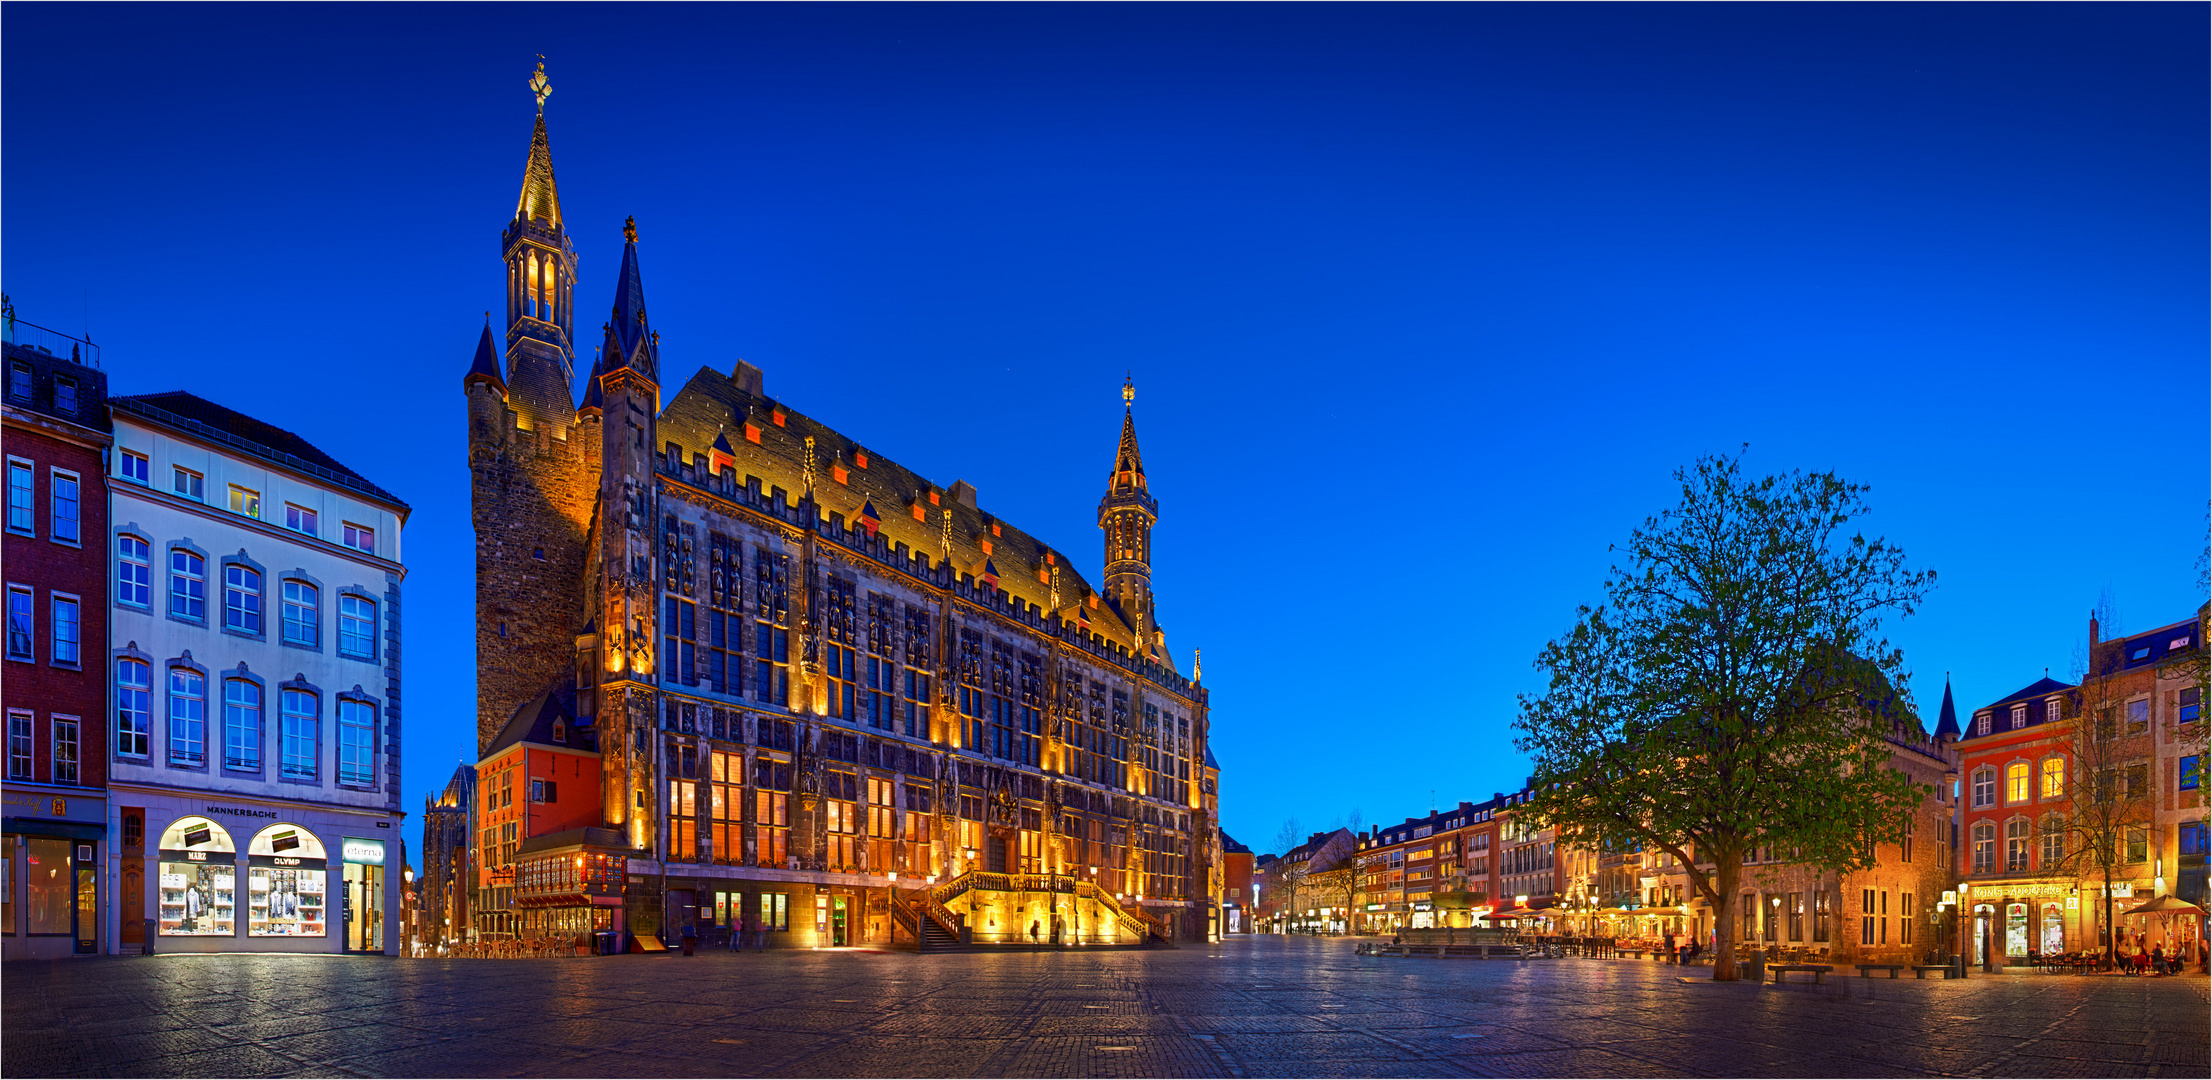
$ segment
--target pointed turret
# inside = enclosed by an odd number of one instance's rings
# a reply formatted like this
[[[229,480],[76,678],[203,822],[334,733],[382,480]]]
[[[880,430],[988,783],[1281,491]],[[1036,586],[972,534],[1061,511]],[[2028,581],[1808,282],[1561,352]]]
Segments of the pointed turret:
[[[658,363],[657,337],[651,330],[647,314],[637,246],[638,236],[634,218],[627,218],[624,226],[625,244],[611,315],[595,375],[628,367],[656,382]]]
[[[573,294],[578,262],[562,222],[542,107],[551,90],[541,61],[529,84],[539,104],[529,156],[514,217],[502,236],[502,250],[508,273],[507,375],[505,381],[518,426],[534,430],[543,426],[563,434],[576,415],[573,395]]]
[[[1957,719],[1950,682],[1947,672],[1943,696],[1939,713],[1939,721],[1934,733],[1937,740],[1956,740],[1961,736],[1962,732]]]
[[[500,372],[497,351],[487,313],[487,319],[470,368],[464,377],[464,389],[479,383],[494,387],[503,398],[507,390],[506,383]]]
[[[1099,526],[1106,532],[1103,593],[1134,629],[1140,652],[1158,658],[1158,640],[1149,585],[1150,534],[1158,515],[1157,501],[1148,490],[1133,422],[1133,382],[1126,380],[1122,390],[1125,406],[1124,422],[1107,491],[1099,506]]]

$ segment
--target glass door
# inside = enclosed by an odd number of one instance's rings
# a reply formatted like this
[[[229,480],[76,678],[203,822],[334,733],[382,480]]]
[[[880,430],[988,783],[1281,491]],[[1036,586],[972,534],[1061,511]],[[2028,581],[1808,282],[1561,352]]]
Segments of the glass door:
[[[848,945],[848,899],[843,896],[835,896],[832,902],[832,910],[831,929],[833,946],[842,947]]]

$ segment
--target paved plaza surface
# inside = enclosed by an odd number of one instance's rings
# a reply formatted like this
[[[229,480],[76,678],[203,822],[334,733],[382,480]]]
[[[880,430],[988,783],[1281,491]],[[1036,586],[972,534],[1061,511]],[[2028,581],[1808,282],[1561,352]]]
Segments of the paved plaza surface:
[[[425,960],[332,956],[158,956],[10,963],[0,973],[0,1072],[8,1076],[1233,1076],[1772,1076],[2207,1077],[2208,980],[2007,974],[1952,981],[1834,979],[1827,986],[1682,983],[1683,968],[1632,960],[1486,961],[1357,957],[1350,941],[1265,936],[1170,951],[933,955],[856,951],[634,956],[561,960]]]

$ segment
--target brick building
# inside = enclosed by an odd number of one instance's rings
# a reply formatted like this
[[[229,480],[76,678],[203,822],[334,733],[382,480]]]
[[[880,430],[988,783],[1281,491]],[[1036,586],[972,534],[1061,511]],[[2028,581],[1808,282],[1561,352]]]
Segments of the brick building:
[[[1480,805],[1462,801],[1457,807],[1377,829],[1361,840],[1357,857],[1362,888],[1355,902],[1356,928],[1369,933],[1387,933],[1395,930],[1474,926],[1495,908],[1494,856],[1498,833],[1495,812],[1505,802],[1502,795]]]
[[[6,860],[5,895],[0,897],[0,955],[11,960],[112,951],[112,883],[101,882],[99,869],[108,856],[106,686],[102,660],[107,629],[107,498],[104,460],[112,439],[106,401],[106,379],[93,344],[18,321],[11,307],[4,312],[7,383],[3,397],[8,500],[0,553],[8,593],[5,663],[0,665],[0,704],[6,715],[5,824],[0,857]]]
[[[1149,583],[1151,530],[1158,518],[1128,408],[1097,520],[1107,536],[1104,576],[1094,588],[1064,551],[985,510],[972,484],[937,484],[767,393],[763,372],[738,360],[670,381],[647,311],[636,229],[628,224],[611,313],[579,405],[572,396],[575,264],[554,179],[541,96],[522,192],[502,242],[507,294],[504,350],[487,326],[464,380],[477,552],[478,745],[485,752],[522,709],[548,696],[572,703],[573,736],[600,751],[599,822],[627,844],[624,921],[637,934],[755,917],[791,944],[847,945],[963,931],[979,942],[1024,939],[1031,925],[1088,940],[1197,939],[1218,931],[1217,825],[1207,761],[1208,695],[1170,655]],[[480,874],[511,874],[536,822],[518,820],[491,847],[478,824]],[[481,887],[480,913],[500,899]]]
[[[1250,848],[1236,841],[1224,831],[1219,835],[1223,853],[1221,865],[1223,881],[1221,906],[1223,913],[1220,923],[1221,933],[1253,933],[1256,915],[1254,887],[1255,877],[1255,857]]]

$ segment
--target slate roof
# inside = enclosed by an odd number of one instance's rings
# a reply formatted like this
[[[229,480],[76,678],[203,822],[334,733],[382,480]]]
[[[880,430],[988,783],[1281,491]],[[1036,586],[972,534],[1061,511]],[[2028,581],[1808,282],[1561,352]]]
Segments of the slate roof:
[[[589,846],[623,850],[630,849],[627,839],[621,830],[587,826],[565,830],[528,839],[517,845],[517,855],[572,846]]]
[[[2171,656],[2202,650],[2205,643],[2198,638],[2196,619],[2187,619],[2156,629],[2100,642],[2093,653],[2092,670],[2100,678],[2117,672],[2155,665]]]
[[[943,555],[944,519],[951,517],[951,560],[957,572],[980,576],[988,565],[998,571],[999,588],[1060,618],[1073,617],[1075,605],[1097,592],[1065,550],[1052,546],[987,511],[965,505],[946,486],[935,483],[814,418],[773,399],[750,393],[731,374],[702,367],[668,402],[659,420],[660,439],[680,445],[685,455],[706,451],[720,437],[733,449],[740,483],[748,475],[761,477],[764,491],[771,485],[785,488],[791,500],[799,497],[806,437],[815,439],[815,495],[824,515],[838,515],[850,524],[871,503],[880,515],[879,533],[928,556],[933,567]],[[1086,610],[1093,629],[1122,644],[1132,644],[1132,625],[1111,603],[1104,603],[1096,610]],[[1051,609],[1051,590],[1036,575],[1048,566],[1057,583],[1059,609]],[[745,438],[748,423],[759,431],[758,445]],[[919,504],[927,520],[916,522],[911,509]],[[833,478],[837,467],[847,471],[844,483]],[[928,501],[932,491],[940,495],[936,506]],[[773,422],[777,411],[783,412],[783,425]]]
[[[583,751],[596,751],[595,737],[589,725],[579,724],[574,715],[574,689],[572,676],[562,680],[537,697],[518,707],[508,722],[480,756],[480,761],[492,759],[518,743],[527,742],[547,746],[560,746]],[[565,740],[556,740],[554,730],[555,722],[562,723],[568,734]]]
[[[498,386],[504,391],[506,383],[500,371],[498,352],[488,320],[481,335],[470,369],[464,376],[464,385],[473,380],[482,379]]]
[[[2054,692],[2075,689],[2074,685],[2053,679],[2046,676],[1992,703],[1988,707],[1993,708],[2014,703],[2025,699],[2044,697]]]
[[[182,390],[111,398],[113,407],[256,456],[268,462],[346,487],[397,507],[403,518],[412,510],[407,503],[316,448],[301,436]]]
[[[1939,720],[1935,733],[1937,737],[1949,736],[1956,739],[1962,732],[1956,717],[1952,689],[1947,676],[1939,714]]]
[[[1252,854],[1250,848],[1234,840],[1230,835],[1223,831],[1220,835],[1224,854]]]

